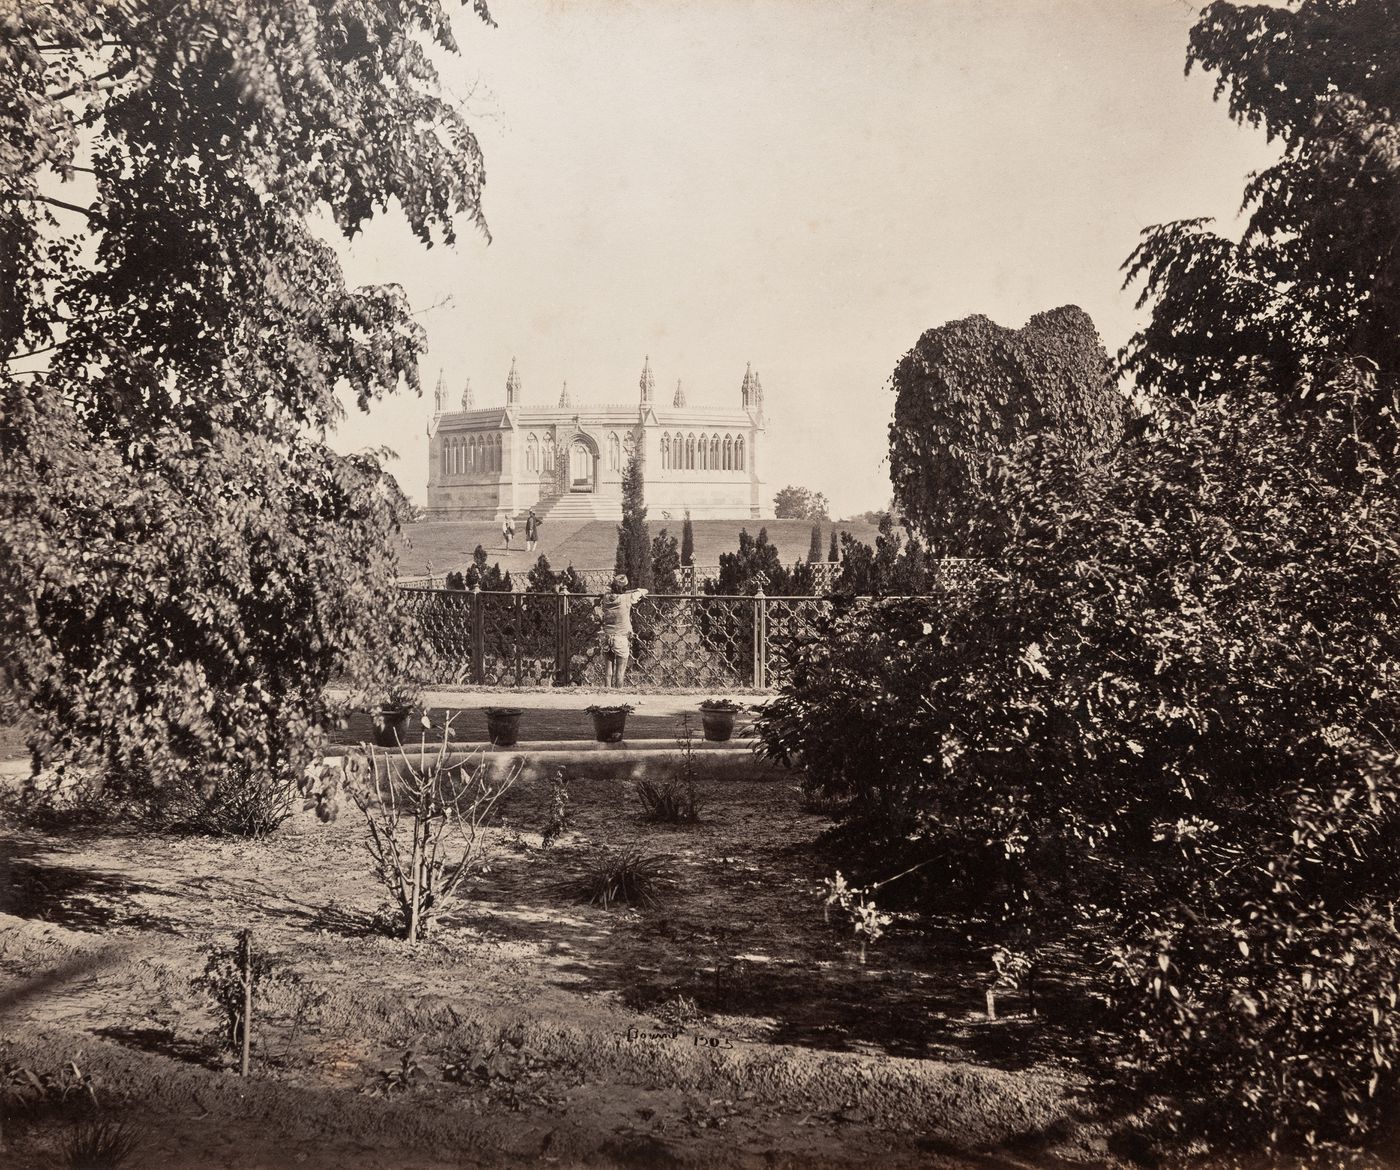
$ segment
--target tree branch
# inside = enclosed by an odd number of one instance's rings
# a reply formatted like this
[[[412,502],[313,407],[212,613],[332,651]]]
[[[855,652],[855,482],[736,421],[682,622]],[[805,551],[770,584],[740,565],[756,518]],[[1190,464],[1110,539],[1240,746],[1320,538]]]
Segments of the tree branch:
[[[91,78],[86,78],[64,90],[48,96],[49,100],[57,102],[64,100],[81,92],[100,92],[112,89],[122,81],[121,77],[112,77],[116,69],[109,69]],[[112,78],[107,84],[97,85],[106,78]]]
[[[19,195],[11,194],[0,197],[15,201],[42,202],[86,216],[92,223],[102,223],[102,218],[90,209],[45,195],[40,194],[28,195]]]

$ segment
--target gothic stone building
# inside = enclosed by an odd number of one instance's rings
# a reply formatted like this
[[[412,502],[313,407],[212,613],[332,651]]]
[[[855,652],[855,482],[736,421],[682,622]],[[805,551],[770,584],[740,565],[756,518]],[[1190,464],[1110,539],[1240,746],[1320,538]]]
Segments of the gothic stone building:
[[[520,518],[532,507],[540,517],[621,519],[621,475],[633,451],[641,453],[649,520],[680,519],[687,509],[694,518],[760,518],[766,501],[759,460],[764,429],[763,391],[757,374],[750,368],[743,377],[737,410],[689,408],[679,381],[669,409],[654,400],[654,378],[647,359],[641,372],[639,401],[633,404],[574,404],[566,384],[556,407],[534,406],[522,402],[521,382],[514,360],[507,378],[505,407],[476,407],[469,382],[457,410],[449,410],[444,382],[439,379],[430,431],[430,470],[427,494],[427,518],[439,520]]]

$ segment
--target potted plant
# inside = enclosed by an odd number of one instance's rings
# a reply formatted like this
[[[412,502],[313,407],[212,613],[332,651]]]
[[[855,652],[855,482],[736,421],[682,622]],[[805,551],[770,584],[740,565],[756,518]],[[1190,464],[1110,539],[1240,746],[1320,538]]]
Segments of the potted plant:
[[[504,707],[483,707],[487,720],[489,741],[494,745],[503,747],[514,746],[518,741],[518,725],[523,712],[521,708]]]
[[[725,742],[731,738],[737,714],[742,709],[741,705],[727,699],[708,699],[700,704],[705,740],[715,742]]]
[[[403,743],[407,735],[408,721],[416,696],[413,691],[402,687],[395,687],[390,689],[383,700],[372,714],[372,736],[374,745],[385,748],[394,748]]]
[[[593,718],[595,738],[598,742],[609,743],[622,741],[624,735],[626,716],[635,709],[627,703],[617,705],[593,705],[585,709]]]

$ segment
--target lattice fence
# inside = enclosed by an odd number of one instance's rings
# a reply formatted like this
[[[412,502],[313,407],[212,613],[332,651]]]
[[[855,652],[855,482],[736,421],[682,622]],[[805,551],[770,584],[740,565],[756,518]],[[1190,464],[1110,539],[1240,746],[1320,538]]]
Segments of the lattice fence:
[[[606,657],[602,637],[600,594],[531,594],[452,591],[405,587],[400,592],[410,616],[417,620],[422,681],[517,687],[561,685],[602,686],[606,680]],[[688,595],[647,595],[632,609],[633,633],[629,681],[646,685],[716,690],[771,687],[785,677],[787,653],[802,640],[814,637],[833,603],[825,598],[716,597]]]

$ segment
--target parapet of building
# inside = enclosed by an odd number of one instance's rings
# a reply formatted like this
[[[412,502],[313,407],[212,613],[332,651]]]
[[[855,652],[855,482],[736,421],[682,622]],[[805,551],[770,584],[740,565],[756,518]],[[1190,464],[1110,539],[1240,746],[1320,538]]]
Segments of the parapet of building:
[[[762,386],[751,366],[742,380],[738,410],[689,407],[679,381],[670,407],[656,404],[654,377],[647,357],[640,376],[638,401],[631,404],[574,403],[566,382],[555,406],[524,404],[522,382],[514,358],[506,380],[505,406],[476,407],[469,380],[457,410],[448,410],[446,380],[440,375],[429,429],[430,457],[426,515],[433,520],[520,518],[532,507],[540,517],[621,519],[621,474],[634,451],[640,454],[649,520],[680,520],[687,509],[693,518],[761,519],[767,496],[759,467],[765,429]]]

